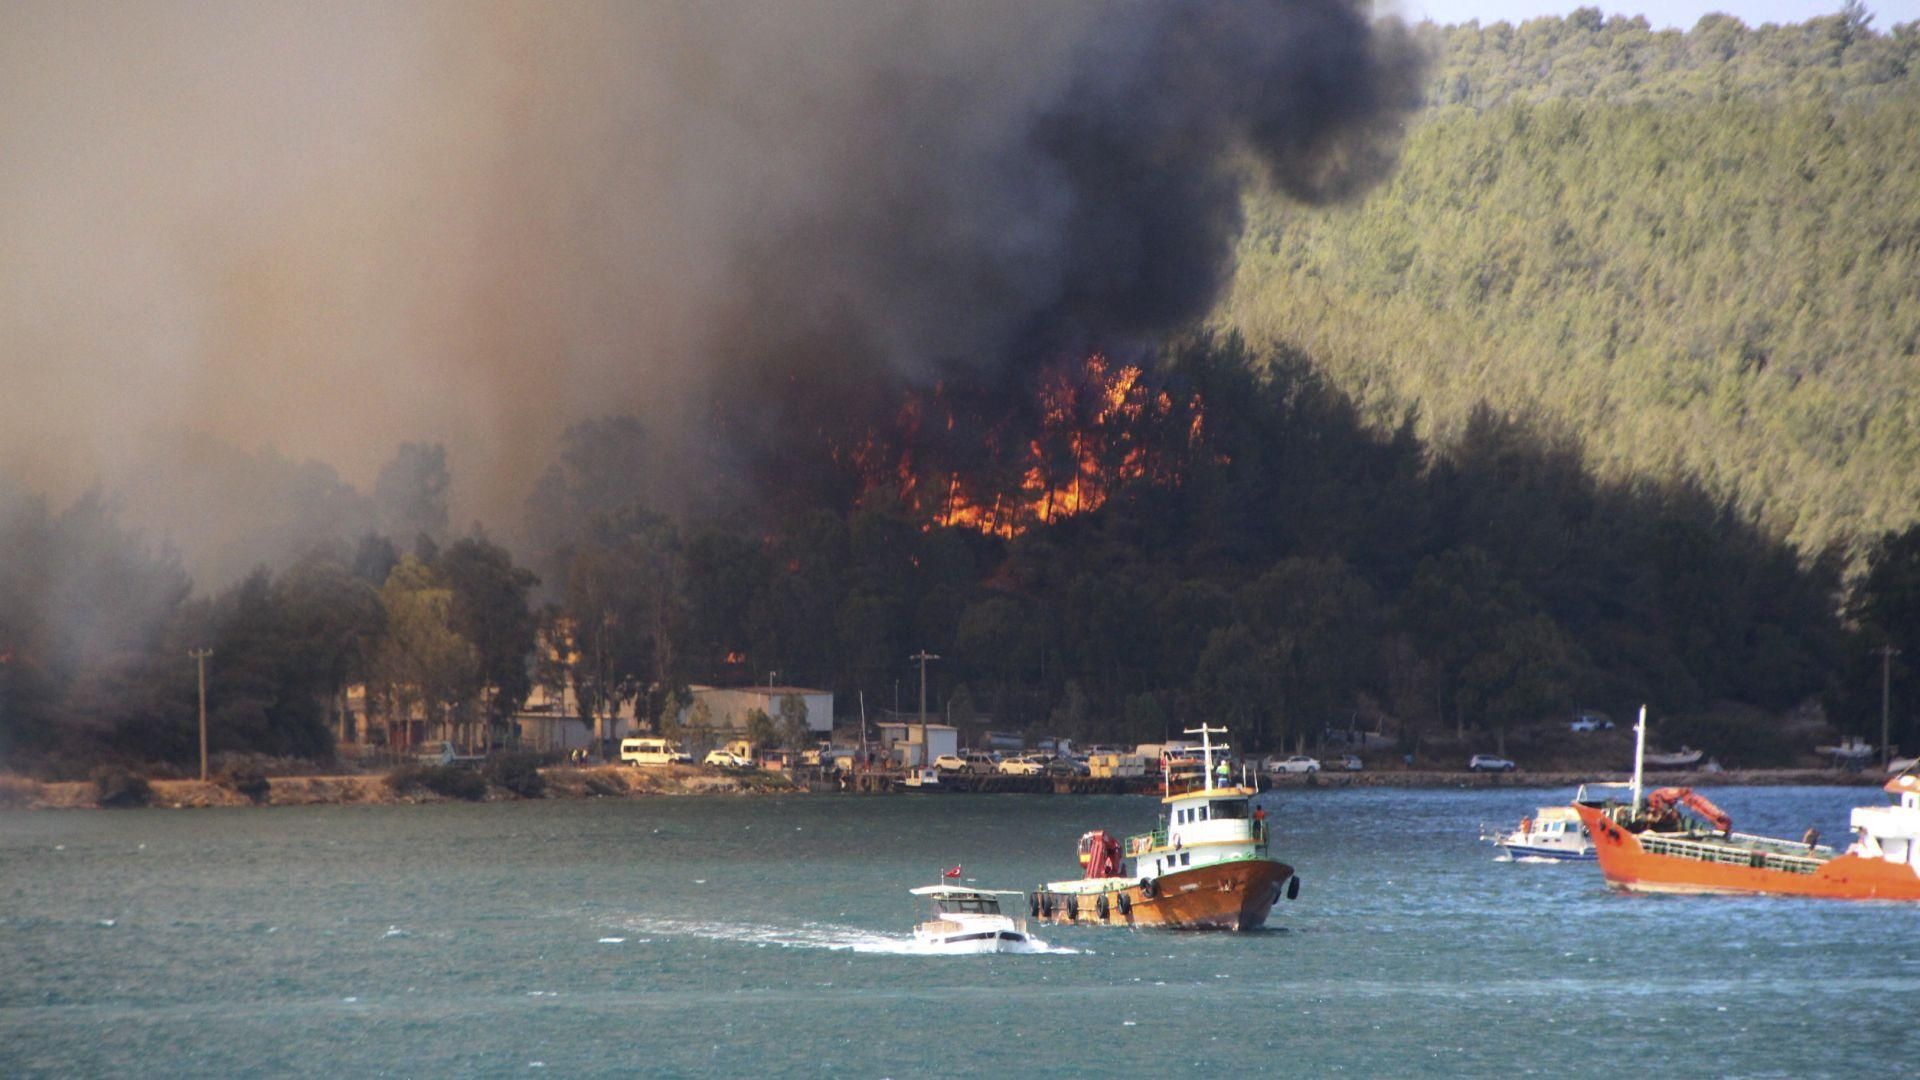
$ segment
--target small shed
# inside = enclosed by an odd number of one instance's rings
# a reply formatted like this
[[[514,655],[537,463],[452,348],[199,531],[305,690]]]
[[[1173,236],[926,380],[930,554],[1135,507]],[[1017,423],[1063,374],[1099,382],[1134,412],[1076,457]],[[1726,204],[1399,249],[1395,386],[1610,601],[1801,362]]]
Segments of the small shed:
[[[958,755],[958,729],[950,725],[934,723],[883,722],[877,725],[881,746],[888,760],[895,764],[909,767],[929,764],[940,755]]]

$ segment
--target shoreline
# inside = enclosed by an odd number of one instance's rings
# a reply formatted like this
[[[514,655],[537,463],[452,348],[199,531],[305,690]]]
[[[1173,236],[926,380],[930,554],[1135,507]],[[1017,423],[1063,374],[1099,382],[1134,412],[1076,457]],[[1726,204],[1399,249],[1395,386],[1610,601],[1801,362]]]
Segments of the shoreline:
[[[1582,784],[1631,782],[1631,770],[1570,771],[1566,770],[1518,771],[1511,773],[1473,773],[1415,769],[1280,775],[1263,777],[1263,790],[1308,787],[1487,788],[1577,787]],[[1785,768],[1781,769],[1730,769],[1717,772],[1689,771],[1650,771],[1643,776],[1643,786],[1649,790],[1660,787],[1805,786],[1880,787],[1889,776],[1876,770],[1856,772],[1827,768]]]
[[[151,780],[150,808],[178,809],[332,805],[400,805],[470,801],[503,802],[710,795],[753,796],[829,793],[842,790],[832,781],[790,777],[780,773],[721,773],[695,766],[641,769],[617,765],[544,767],[540,771],[546,793],[529,799],[489,783],[483,799],[466,800],[417,789],[402,792],[389,785],[387,773],[271,777],[257,801],[221,780]],[[1437,789],[1550,788],[1631,780],[1628,771],[1473,773],[1427,770],[1385,770],[1310,774],[1286,774],[1262,777],[1261,791],[1373,788]],[[1879,787],[1887,777],[1874,769],[1856,773],[1832,769],[1761,769],[1716,772],[1661,772],[1646,777],[1645,787],[1820,786]],[[0,773],[0,809],[101,809],[92,781],[39,781]],[[1025,784],[1017,791],[998,785],[976,791],[971,784],[938,793],[958,797],[979,793],[1072,794],[1081,793],[1123,793],[1157,797],[1157,785],[1125,791],[1109,786]],[[913,794],[866,784],[854,789],[864,794]]]

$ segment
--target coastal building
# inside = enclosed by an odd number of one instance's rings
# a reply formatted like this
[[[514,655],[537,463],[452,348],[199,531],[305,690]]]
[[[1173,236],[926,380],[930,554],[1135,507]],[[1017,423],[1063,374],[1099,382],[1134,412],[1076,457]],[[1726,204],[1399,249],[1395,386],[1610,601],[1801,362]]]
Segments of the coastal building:
[[[928,764],[942,755],[958,755],[958,729],[948,724],[886,721],[876,725],[882,754],[893,764],[910,767]]]
[[[809,730],[823,736],[830,735],[833,727],[833,694],[829,691],[805,687],[771,685],[734,687],[691,686],[691,700],[678,716],[681,726],[721,730],[746,731],[749,717],[756,709],[778,724],[788,699],[795,699],[802,710]]]
[[[572,688],[569,684],[555,694],[546,687],[535,686],[526,701],[513,717],[521,748],[543,752],[562,752],[578,749],[592,749],[594,737],[594,718],[583,716]],[[641,733],[641,728],[635,713],[635,701],[628,700],[620,703],[611,719],[606,737],[615,746],[619,740]]]
[[[401,704],[379,700],[363,683],[348,686],[333,709],[337,752],[350,756],[381,751],[408,751],[430,741],[455,741],[466,749],[480,750],[487,737],[472,724],[457,732],[449,717],[432,723],[422,702],[414,700]],[[559,752],[593,747],[594,717],[583,716],[570,686],[556,694],[538,685],[510,719],[511,733],[494,733],[497,746],[502,735],[522,749]],[[640,731],[633,701],[622,702],[607,723],[606,736],[611,743]]]

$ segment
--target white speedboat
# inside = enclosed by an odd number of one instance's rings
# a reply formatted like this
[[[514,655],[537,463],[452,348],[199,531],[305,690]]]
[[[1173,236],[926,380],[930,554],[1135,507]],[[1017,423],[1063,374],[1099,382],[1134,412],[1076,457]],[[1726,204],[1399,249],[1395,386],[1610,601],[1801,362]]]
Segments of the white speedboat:
[[[1655,752],[1645,752],[1641,755],[1644,768],[1655,769],[1689,769],[1699,764],[1705,753],[1703,750],[1691,748],[1683,744],[1679,751],[1663,753]]]
[[[1533,816],[1522,819],[1517,828],[1506,832],[1483,833],[1483,837],[1513,858],[1562,861],[1592,861],[1596,858],[1593,842],[1572,806],[1540,807]]]
[[[968,953],[1022,952],[1044,948],[1044,944],[1027,933],[1025,918],[1003,914],[1000,909],[1000,896],[1024,896],[1018,891],[977,889],[944,885],[913,888],[910,893],[930,901],[931,911],[915,928],[916,941],[939,952]]]

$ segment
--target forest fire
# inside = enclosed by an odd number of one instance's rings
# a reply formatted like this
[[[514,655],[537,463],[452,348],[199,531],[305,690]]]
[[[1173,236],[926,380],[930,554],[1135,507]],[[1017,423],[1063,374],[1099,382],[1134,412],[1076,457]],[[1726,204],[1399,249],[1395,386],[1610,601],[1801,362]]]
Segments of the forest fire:
[[[1097,352],[1076,364],[1061,365],[1041,375],[1024,425],[1011,409],[996,417],[966,408],[944,384],[925,397],[911,397],[900,407],[889,432],[872,432],[855,450],[840,456],[859,477],[862,503],[885,491],[922,521],[922,529],[961,528],[1010,539],[1032,528],[1098,509],[1123,485],[1133,482],[1177,486],[1204,439],[1204,408],[1199,394],[1177,394],[1155,385],[1137,365],[1117,365]]]

